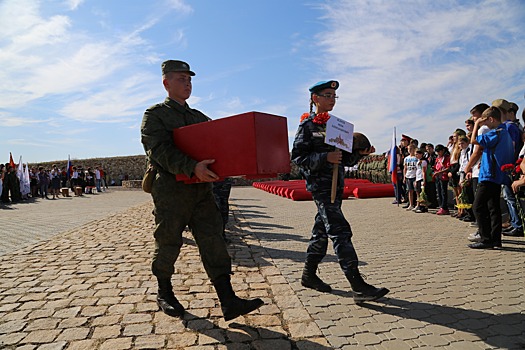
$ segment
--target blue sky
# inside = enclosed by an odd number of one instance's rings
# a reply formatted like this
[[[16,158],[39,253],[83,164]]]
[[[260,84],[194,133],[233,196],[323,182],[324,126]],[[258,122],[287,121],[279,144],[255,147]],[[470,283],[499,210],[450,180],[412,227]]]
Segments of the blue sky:
[[[66,159],[69,153],[73,159],[143,154],[140,138],[140,124],[144,110],[165,98],[160,75],[160,63],[168,58],[185,60],[197,74],[189,104],[215,119],[250,111],[266,112],[287,117],[291,145],[301,114],[309,109],[308,87],[320,80],[340,80],[339,98],[333,114],[354,124],[356,131],[365,132],[380,153],[388,150],[394,125],[398,131],[427,142],[446,143],[449,134],[458,127],[463,127],[471,106],[503,97],[520,105],[519,116],[525,104],[525,1],[398,1],[332,0],[328,1],[164,0],[141,1],[137,0],[0,0],[0,155],[6,162],[11,151],[17,163],[20,156],[29,163]]]

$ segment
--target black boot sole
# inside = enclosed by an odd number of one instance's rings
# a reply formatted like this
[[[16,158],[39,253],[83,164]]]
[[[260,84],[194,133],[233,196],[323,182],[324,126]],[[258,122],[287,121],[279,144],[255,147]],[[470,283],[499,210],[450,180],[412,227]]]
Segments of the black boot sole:
[[[354,293],[354,300],[356,304],[357,304],[369,301],[374,301],[384,296],[390,292],[387,288],[380,288],[377,293],[371,295],[367,295],[359,293]]]
[[[304,287],[316,290],[320,292],[323,292],[328,293],[332,291],[332,288],[327,284],[323,285],[311,284],[306,283],[303,281],[301,281],[301,285]]]
[[[255,299],[247,302],[242,309],[240,308],[234,312],[223,312],[224,317],[225,321],[229,321],[238,317],[249,313],[261,307],[265,303],[260,299]]]

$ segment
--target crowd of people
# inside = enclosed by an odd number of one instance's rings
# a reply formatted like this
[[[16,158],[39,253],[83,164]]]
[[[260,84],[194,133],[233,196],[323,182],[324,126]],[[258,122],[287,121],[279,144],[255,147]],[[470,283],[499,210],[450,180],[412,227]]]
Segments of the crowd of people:
[[[85,169],[81,166],[78,167],[74,166],[68,171],[67,167],[60,168],[56,165],[52,165],[51,169],[40,166],[29,169],[27,165],[20,166],[12,163],[0,164],[0,201],[3,203],[17,202],[31,198],[39,198],[53,200],[58,199],[62,196],[69,196],[69,189],[76,195],[89,194],[96,192],[103,192],[108,188],[107,179],[107,175],[101,165],[94,168],[89,167]]]
[[[446,144],[419,143],[416,139],[403,134],[396,153],[396,162],[392,169],[395,194],[394,204],[404,204],[401,208],[418,213],[424,213],[431,209],[437,209],[436,215],[451,215],[462,221],[469,222],[471,227],[477,227],[477,231],[468,236],[470,248],[481,249],[501,248],[501,235],[523,237],[523,211],[519,199],[521,186],[525,185],[525,162],[521,162],[525,154],[525,135],[523,127],[517,118],[518,104],[502,99],[493,100],[492,107],[483,102],[471,108],[470,115],[464,122],[464,128],[457,128],[449,138]],[[508,222],[503,223],[500,204],[501,195],[506,203],[509,218]],[[449,211],[449,187],[452,191],[452,202],[457,210]],[[521,115],[525,122],[525,110]]]

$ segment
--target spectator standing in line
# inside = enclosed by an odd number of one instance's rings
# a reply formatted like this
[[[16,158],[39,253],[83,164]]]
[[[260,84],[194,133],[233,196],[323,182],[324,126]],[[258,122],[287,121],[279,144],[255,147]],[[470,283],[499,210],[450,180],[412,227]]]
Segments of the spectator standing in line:
[[[40,168],[39,166],[39,173],[38,175],[41,199],[42,198],[50,199],[48,196],[48,188],[50,181],[49,175],[48,171],[44,169],[45,168],[41,166]]]
[[[49,175],[51,187],[52,200],[57,199],[59,198],[60,184],[60,173],[56,165],[53,165]]]
[[[459,196],[461,191],[460,184],[460,178],[459,169],[460,167],[459,162],[459,158],[461,153],[461,149],[459,143],[459,138],[466,135],[465,131],[459,128],[454,131],[452,138],[452,142],[450,160],[450,166],[448,174],[449,178],[449,183],[450,187],[452,187],[455,199],[455,203],[457,204],[459,200]],[[459,214],[453,214],[453,216],[457,216]]]
[[[504,124],[512,140],[514,152],[514,164],[518,157],[522,147],[523,147],[522,134],[518,127],[513,120],[516,117],[510,111],[513,109],[510,103],[504,99],[497,99],[492,102],[492,105],[496,107],[500,110],[502,123]],[[511,184],[502,184],[502,193],[508,209],[510,226],[504,229],[503,231],[506,235],[515,236],[523,236],[523,224],[518,212],[518,206],[516,197],[510,185]]]
[[[434,148],[437,154],[436,163],[434,168],[434,172],[433,176],[436,182],[437,191],[440,208],[436,214],[439,215],[449,215],[450,213],[448,209],[448,179],[449,181],[448,173],[450,166],[450,156],[446,154],[446,150],[445,146],[439,144]]]
[[[470,144],[473,148],[473,152],[465,169],[471,169],[470,173],[466,171],[466,179],[471,180],[472,189],[474,194],[474,201],[476,196],[477,190],[478,180],[479,174],[480,162],[483,150],[479,144]],[[475,106],[470,110],[471,118],[474,122],[481,117],[484,111],[489,108],[489,105],[485,103],[480,103]],[[479,232],[476,231],[468,236],[469,240],[474,242],[480,240]],[[481,135],[491,130],[485,125],[482,125],[478,130],[476,136]],[[477,227],[477,222],[475,221],[471,223],[471,227]],[[475,130],[472,130],[472,135],[474,135],[473,132]],[[474,221],[476,218],[474,214]]]
[[[425,190],[428,200],[430,204],[429,204],[428,208],[435,209],[439,206],[437,198],[437,191],[435,178],[433,176],[433,170],[435,166],[437,155],[434,149],[434,145],[431,143],[426,143],[426,153],[425,157],[428,163],[427,171],[430,175],[427,179]]]
[[[422,200],[421,195],[423,191],[425,191],[426,186],[427,182],[426,181],[426,177],[428,165],[427,161],[424,159],[425,149],[421,148],[416,151],[416,157],[418,160],[416,167],[417,167],[416,174],[416,182],[415,187],[417,198],[417,204],[415,212],[418,213],[423,213],[428,212],[427,203]]]
[[[101,183],[102,179],[100,171],[98,166],[96,166],[95,169],[94,175],[96,188],[98,193],[102,192]]]
[[[103,190],[104,191],[108,189],[108,186],[106,178],[107,175],[105,170],[104,170],[102,166],[99,167],[99,168],[101,180],[101,187]]]
[[[38,172],[36,168],[32,168],[30,172],[30,184],[31,196],[32,198],[36,198],[38,195]]]
[[[472,204],[474,196],[473,194],[472,187],[469,180],[466,178],[465,169],[469,161],[472,154],[473,149],[473,145],[470,145],[470,139],[465,136],[461,136],[459,139],[459,145],[461,150],[460,154],[459,163],[459,176],[460,194],[464,192],[467,194],[467,199],[468,203],[456,203],[459,204]],[[471,222],[474,220],[470,218],[473,216],[471,209],[465,209],[458,206],[458,213],[457,218],[463,221]]]
[[[513,163],[513,148],[512,140],[503,122],[500,110],[493,106],[484,111],[481,118],[476,120],[471,141],[472,144],[480,144],[483,148],[483,152],[480,169],[478,187],[473,206],[473,210],[478,224],[481,241],[469,244],[469,247],[473,249],[491,249],[495,247],[501,247],[501,233],[502,235],[500,201],[501,185],[510,183],[509,177],[502,172],[501,166],[506,164]],[[491,130],[486,133],[476,137],[478,131],[481,125],[487,125]],[[466,172],[472,171],[468,166]]]
[[[416,179],[417,167],[418,160],[416,156],[416,152],[417,146],[411,142],[408,147],[409,154],[404,160],[404,179],[403,181],[405,185],[408,199],[408,202],[403,208],[409,211],[413,210],[415,211],[416,206],[415,183]]]
[[[2,198],[3,189],[3,185],[5,173],[5,166],[4,164],[0,164],[0,198]]]

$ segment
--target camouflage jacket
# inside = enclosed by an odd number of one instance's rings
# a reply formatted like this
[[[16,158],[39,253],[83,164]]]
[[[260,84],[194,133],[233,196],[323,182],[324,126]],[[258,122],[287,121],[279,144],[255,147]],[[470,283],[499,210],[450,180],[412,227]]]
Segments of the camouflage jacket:
[[[197,161],[180,151],[175,145],[173,139],[173,129],[210,120],[208,117],[199,111],[191,108],[187,105],[183,106],[170,98],[166,98],[164,102],[154,105],[146,110],[143,117],[141,127],[141,141],[145,150],[149,162],[160,171],[174,174],[185,174],[189,177],[191,177]]]
[[[311,192],[330,190],[332,181],[333,165],[327,161],[327,153],[335,150],[334,147],[325,143],[326,125],[315,124],[312,120],[315,116],[314,112],[300,124],[296,133],[290,160],[299,167],[301,172],[306,181],[307,190]],[[361,157],[358,152],[354,153],[349,153],[343,150],[343,160],[339,167],[338,180],[338,191],[342,191],[344,187],[344,166],[352,166],[356,164]]]

